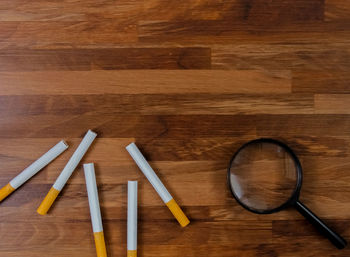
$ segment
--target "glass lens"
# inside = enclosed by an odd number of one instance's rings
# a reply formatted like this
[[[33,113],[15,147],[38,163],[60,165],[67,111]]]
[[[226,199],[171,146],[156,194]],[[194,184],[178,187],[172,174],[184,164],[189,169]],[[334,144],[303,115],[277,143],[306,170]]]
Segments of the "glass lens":
[[[258,141],[249,144],[242,148],[236,155],[231,164],[229,177],[232,190],[238,200],[244,205],[253,211],[262,212],[270,211],[281,206],[290,199],[296,188],[298,176],[298,170],[295,162],[288,150],[275,143]]]

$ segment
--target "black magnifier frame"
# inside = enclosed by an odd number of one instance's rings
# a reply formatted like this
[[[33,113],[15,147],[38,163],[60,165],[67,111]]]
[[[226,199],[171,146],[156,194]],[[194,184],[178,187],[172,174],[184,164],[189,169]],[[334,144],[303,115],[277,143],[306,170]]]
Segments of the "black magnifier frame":
[[[299,197],[302,184],[303,176],[302,167],[300,162],[293,150],[285,144],[277,140],[269,138],[260,138],[248,142],[242,145],[235,153],[231,159],[229,163],[227,174],[227,178],[228,186],[233,196],[238,203],[244,208],[251,212],[258,214],[269,214],[277,212],[292,206],[298,210],[310,223],[314,225],[319,232],[326,237],[339,249],[343,249],[347,244],[346,240],[344,239],[330,228],[310,210],[302,203],[300,202]],[[261,210],[252,208],[241,202],[235,192],[231,183],[230,172],[233,162],[239,153],[244,149],[249,146],[253,144],[257,144],[260,143],[270,143],[278,146],[284,149],[291,157],[294,162],[297,174],[295,187],[289,199],[278,207],[271,209]]]

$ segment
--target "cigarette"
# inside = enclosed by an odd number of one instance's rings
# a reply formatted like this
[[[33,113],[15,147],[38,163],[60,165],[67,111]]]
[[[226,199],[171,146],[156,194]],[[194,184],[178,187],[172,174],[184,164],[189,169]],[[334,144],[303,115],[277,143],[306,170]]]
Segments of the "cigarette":
[[[137,181],[128,181],[128,199],[127,220],[127,257],[137,257]]]
[[[106,248],[104,237],[102,221],[99,202],[97,187],[94,166],[93,162],[88,164],[84,164],[84,170],[89,203],[91,219],[94,236],[96,251],[98,257],[107,257]]]
[[[89,130],[86,134],[76,150],[71,157],[55,182],[42,202],[37,210],[38,214],[44,215],[46,214],[54,202],[60,192],[63,188],[77,166],[90,146],[97,135],[94,131]]]
[[[0,202],[17,189],[46,166],[63,152],[68,148],[68,145],[62,140],[53,147],[47,152],[34,162],[15,177],[10,181],[7,185],[0,189]]]
[[[126,149],[134,160],[140,169],[152,185],[174,216],[182,227],[187,226],[190,222],[179,206],[170,194],[161,181],[144,157],[135,144],[136,143],[130,143],[126,148]]]

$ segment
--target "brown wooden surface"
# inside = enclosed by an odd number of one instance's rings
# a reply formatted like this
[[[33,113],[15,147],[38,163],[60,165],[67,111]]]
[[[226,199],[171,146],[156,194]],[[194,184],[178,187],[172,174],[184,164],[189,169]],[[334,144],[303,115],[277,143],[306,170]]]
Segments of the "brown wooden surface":
[[[68,141],[71,148],[7,199],[0,204],[0,257],[77,256],[91,257],[95,255],[84,177],[80,164],[49,214],[43,218],[35,213],[36,209],[86,131],[93,128],[100,135],[83,162],[95,162],[106,238],[109,256],[126,256],[126,220],[127,180],[137,179],[139,183],[139,257],[208,256],[212,257],[247,256],[350,256],[350,247],[339,252],[293,209],[270,215],[255,215],[241,208],[230,195],[226,185],[226,167],[231,156],[243,142],[259,137],[271,137],[283,140],[293,148],[300,157],[304,168],[304,183],[300,199],[350,242],[350,5],[348,0],[189,0],[183,1],[144,0],[96,1],[52,0],[1,0],[0,5],[0,178],[1,186],[62,138]],[[141,148],[166,185],[192,221],[186,229],[181,228],[125,151],[125,146],[135,140]]]

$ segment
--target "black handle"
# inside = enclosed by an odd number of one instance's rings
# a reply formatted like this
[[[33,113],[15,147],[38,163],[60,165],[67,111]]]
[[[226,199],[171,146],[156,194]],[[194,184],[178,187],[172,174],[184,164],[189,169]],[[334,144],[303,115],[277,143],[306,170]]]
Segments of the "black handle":
[[[342,237],[332,230],[320,219],[310,210],[303,204],[299,201],[296,201],[295,206],[296,209],[312,224],[317,228],[320,233],[326,237],[339,249],[343,249],[347,244],[347,242]]]

